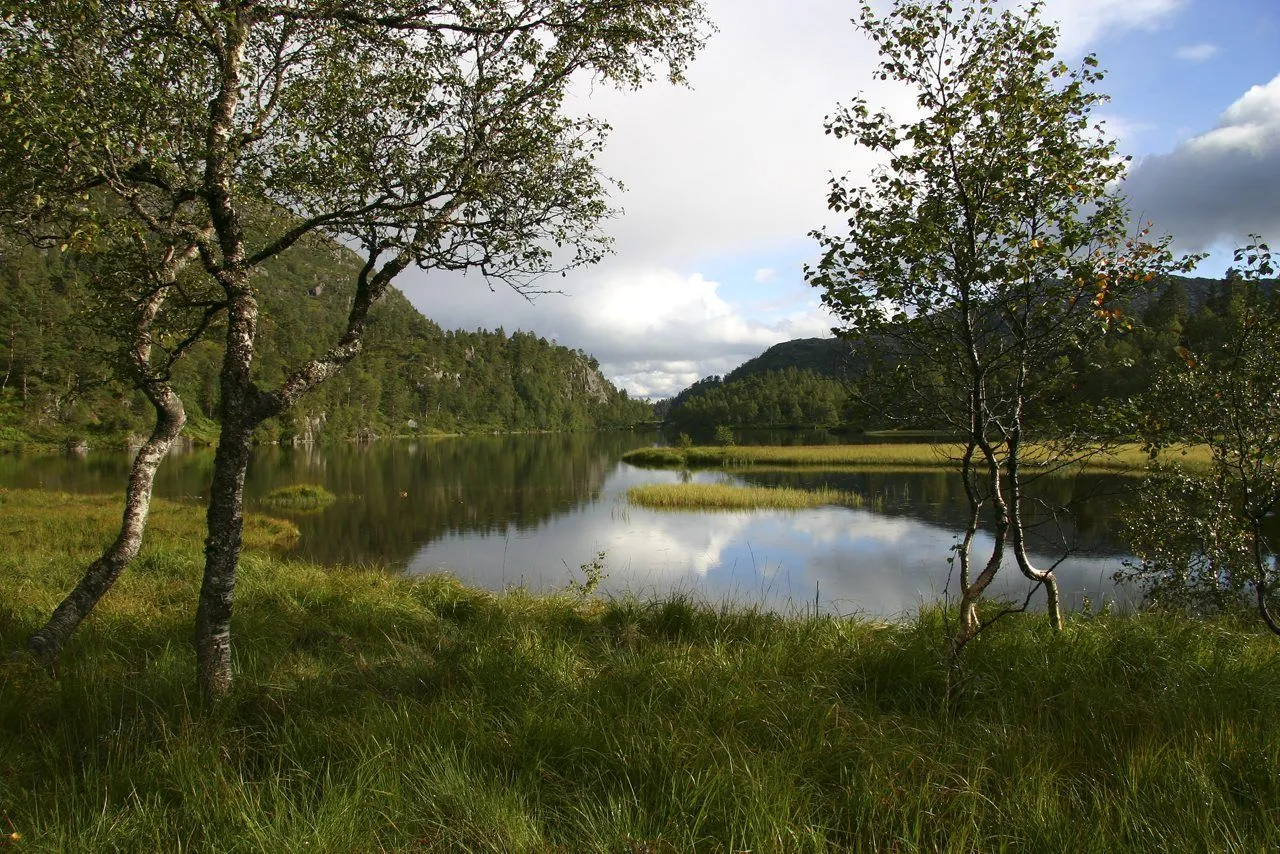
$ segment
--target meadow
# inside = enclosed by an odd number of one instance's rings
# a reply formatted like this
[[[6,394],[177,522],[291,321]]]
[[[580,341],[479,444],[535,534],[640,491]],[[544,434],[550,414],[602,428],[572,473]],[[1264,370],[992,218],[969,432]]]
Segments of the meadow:
[[[26,851],[837,851],[1262,851],[1280,847],[1280,680],[1275,641],[1244,619],[1193,620],[1169,614],[1090,611],[1073,615],[1059,636],[1033,613],[997,621],[968,647],[960,670],[946,665],[951,614],[936,607],[891,622],[797,614],[790,617],[676,597],[660,601],[474,590],[442,575],[408,579],[371,567],[326,568],[287,559],[290,525],[251,516],[235,619],[237,685],[227,703],[209,712],[196,701],[190,635],[201,561],[200,508],[160,502],[144,553],[73,639],[54,675],[15,655],[0,662],[0,834]],[[0,493],[0,645],[17,651],[113,531],[114,500],[14,491]]]

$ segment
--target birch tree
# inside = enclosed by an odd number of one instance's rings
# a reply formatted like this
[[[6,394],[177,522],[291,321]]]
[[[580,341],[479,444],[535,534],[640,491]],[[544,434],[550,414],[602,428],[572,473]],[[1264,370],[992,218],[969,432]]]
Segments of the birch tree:
[[[563,105],[571,81],[591,79],[625,87],[638,87],[660,71],[677,81],[701,43],[706,23],[700,0],[346,0],[218,0],[28,3],[2,3],[0,43],[6,62],[23,62],[35,73],[12,93],[35,152],[67,151],[66,187],[103,193],[154,239],[194,248],[195,258],[222,294],[226,336],[220,379],[220,434],[210,494],[204,575],[195,622],[200,692],[211,701],[227,694],[232,681],[230,620],[241,541],[244,479],[254,430],[342,368],[360,351],[370,308],[404,269],[477,270],[485,279],[527,292],[548,272],[593,262],[608,248],[597,224],[610,213],[605,184],[593,163],[608,128],[589,116],[570,115]],[[262,388],[253,376],[259,300],[253,278],[262,265],[315,234],[340,241],[364,257],[345,330],[327,351],[294,368],[278,387]]]
[[[959,648],[979,630],[977,605],[1008,555],[1031,584],[1046,591],[1048,616],[1055,628],[1062,626],[1061,592],[1051,566],[1037,566],[1027,549],[1028,466],[1069,458],[1094,436],[1072,436],[1052,402],[1070,399],[1072,377],[1065,356],[1106,331],[1128,291],[1166,269],[1172,263],[1164,241],[1150,243],[1128,231],[1129,214],[1114,187],[1126,167],[1091,112],[1105,98],[1093,90],[1103,75],[1092,55],[1074,69],[1055,59],[1056,28],[1040,20],[1041,2],[1010,10],[991,0],[958,3],[897,0],[883,17],[864,1],[854,24],[874,42],[881,56],[876,76],[912,92],[918,117],[903,122],[859,96],[827,119],[826,132],[882,155],[884,164],[864,186],[840,177],[831,181],[828,207],[846,218],[846,228],[814,232],[823,255],[806,274],[847,335],[871,335],[891,352],[895,369],[883,376],[907,410],[926,414],[933,426],[962,437],[963,452],[957,462],[968,500],[968,521],[956,551],[960,598]],[[979,530],[991,533],[991,551],[978,555]],[[1037,434],[1058,444],[1029,446]]]
[[[148,228],[123,214],[119,200],[101,189],[101,175],[83,173],[78,161],[83,150],[74,141],[82,116],[58,99],[65,93],[52,84],[43,50],[15,48],[17,18],[8,9],[0,27],[6,50],[0,60],[0,90],[6,108],[0,117],[0,228],[9,238],[43,250],[69,253],[86,282],[93,302],[81,311],[116,349],[109,356],[119,374],[131,381],[152,406],[153,426],[131,462],[119,532],[41,628],[28,640],[28,648],[45,664],[53,664],[68,639],[138,553],[142,545],[156,472],[186,424],[185,407],[169,378],[174,365],[219,315],[223,304],[205,277],[192,275],[198,264],[198,243],[188,235]],[[154,195],[134,200],[151,221],[173,224],[183,217],[184,200]],[[195,233],[207,240],[208,229]],[[136,130],[145,134],[145,121]]]

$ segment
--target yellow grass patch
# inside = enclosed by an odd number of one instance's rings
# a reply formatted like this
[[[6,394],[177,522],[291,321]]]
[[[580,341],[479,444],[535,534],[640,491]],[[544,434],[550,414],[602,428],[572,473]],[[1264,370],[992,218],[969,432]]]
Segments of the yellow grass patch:
[[[653,484],[634,487],[628,490],[628,498],[631,503],[653,509],[676,510],[802,509],[832,505],[863,507],[864,497],[855,493],[829,489],[808,490],[789,488],[738,486],[723,484],[691,484]]]
[[[957,468],[964,449],[959,443],[926,443],[922,442],[807,446],[696,446],[684,449],[669,447],[637,449],[624,455],[622,460],[636,465],[669,468],[715,468],[722,467],[899,470],[935,469],[948,470]],[[1027,468],[1061,467],[1068,471],[1091,470],[1139,474],[1148,464],[1148,456],[1137,443],[1120,446],[1113,450],[1085,456],[1077,462],[1065,461],[1051,444],[1031,445],[1023,449],[1023,465]],[[1208,447],[1180,446],[1165,451],[1162,457],[1191,468],[1203,467],[1210,460]]]

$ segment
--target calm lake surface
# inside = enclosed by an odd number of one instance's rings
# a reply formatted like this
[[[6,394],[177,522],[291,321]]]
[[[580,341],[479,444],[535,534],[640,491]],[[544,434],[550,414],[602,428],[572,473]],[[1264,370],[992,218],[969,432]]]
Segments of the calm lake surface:
[[[447,572],[470,584],[497,590],[514,584],[547,591],[584,578],[580,567],[604,552],[604,592],[659,596],[679,591],[716,604],[728,600],[785,612],[808,609],[893,617],[945,596],[951,551],[964,520],[959,478],[945,473],[695,473],[640,469],[619,461],[625,450],[654,444],[656,435],[635,433],[475,437],[303,448],[263,447],[256,452],[245,483],[249,509],[276,487],[305,482],[322,484],[339,497],[337,503],[316,514],[288,514],[303,532],[296,555],[321,562],[375,564],[412,574]],[[1063,541],[1074,551],[1057,569],[1068,603],[1077,607],[1084,598],[1129,602],[1136,594],[1115,587],[1110,578],[1126,556],[1113,517],[1131,481],[1110,476],[1084,475],[1074,478],[1043,478],[1033,489],[1048,504],[1072,506],[1072,515],[1045,519],[1034,531],[1034,557],[1044,566],[1061,557]],[[634,484],[682,481],[834,487],[867,495],[870,509],[824,508],[805,511],[661,512],[628,505],[625,491]],[[122,492],[129,459],[123,453],[91,452],[88,457],[0,458],[0,485],[78,492]],[[203,450],[170,456],[159,470],[156,493],[168,499],[202,502],[211,476],[213,453]],[[995,592],[1021,598],[1029,589],[1010,559]]]

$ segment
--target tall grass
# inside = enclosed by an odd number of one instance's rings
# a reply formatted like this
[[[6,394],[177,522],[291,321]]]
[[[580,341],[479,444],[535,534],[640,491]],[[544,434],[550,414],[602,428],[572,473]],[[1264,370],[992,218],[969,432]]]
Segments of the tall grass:
[[[328,570],[251,550],[243,562],[235,625],[237,686],[227,705],[206,715],[194,704],[190,624],[199,575],[199,544],[161,532],[73,641],[56,679],[17,658],[0,665],[0,833],[20,832],[22,851],[696,851],[1277,850],[1280,840],[1280,675],[1274,642],[1243,624],[1191,622],[1153,614],[1075,617],[1058,637],[1035,618],[1002,620],[972,644],[951,701],[946,700],[945,613],[933,608],[900,625],[711,608],[679,598],[659,602],[480,593],[441,576],[412,580],[360,568]],[[16,649],[78,572],[94,536],[75,534],[82,508],[66,499],[62,518],[39,507],[40,497],[9,492],[0,511],[0,644]]]
[[[699,509],[704,510],[780,509],[792,510],[834,505],[853,507],[864,507],[865,498],[857,493],[826,488],[811,490],[781,487],[777,488],[715,484],[683,483],[679,484],[648,484],[630,488],[627,492],[629,503],[654,509],[673,510]]]

